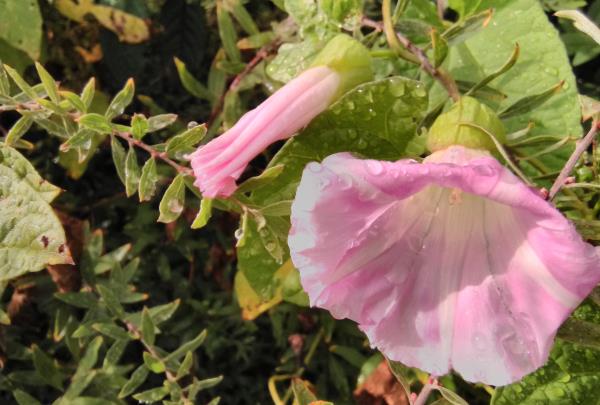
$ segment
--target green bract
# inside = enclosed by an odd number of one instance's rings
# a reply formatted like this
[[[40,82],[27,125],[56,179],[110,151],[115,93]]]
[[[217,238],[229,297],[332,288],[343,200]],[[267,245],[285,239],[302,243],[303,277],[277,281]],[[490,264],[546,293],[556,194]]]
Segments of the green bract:
[[[361,43],[349,36],[344,34],[339,34],[329,41],[316,57],[312,63],[311,67],[321,66],[325,65],[333,69],[341,75],[341,80],[340,87],[335,95],[335,99],[361,83],[369,81],[373,79],[373,71],[369,51]]]
[[[463,97],[458,101],[449,110],[438,117],[430,128],[427,141],[427,147],[432,152],[444,149],[452,145],[460,145],[474,149],[482,149],[494,152],[496,148],[492,135],[500,144],[504,143],[506,135],[503,124],[493,111],[472,97]]]

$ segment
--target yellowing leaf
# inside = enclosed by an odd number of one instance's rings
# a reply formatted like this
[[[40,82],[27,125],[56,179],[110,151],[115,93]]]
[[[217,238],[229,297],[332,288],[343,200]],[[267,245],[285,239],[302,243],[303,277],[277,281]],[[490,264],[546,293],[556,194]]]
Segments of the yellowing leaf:
[[[73,20],[79,22],[85,22],[85,16],[89,14],[93,15],[101,25],[117,34],[121,41],[129,43],[139,43],[148,39],[150,34],[148,26],[144,20],[136,16],[110,6],[100,5],[94,4],[92,0],[80,0],[78,4],[72,0],[55,0],[54,4],[60,13]]]

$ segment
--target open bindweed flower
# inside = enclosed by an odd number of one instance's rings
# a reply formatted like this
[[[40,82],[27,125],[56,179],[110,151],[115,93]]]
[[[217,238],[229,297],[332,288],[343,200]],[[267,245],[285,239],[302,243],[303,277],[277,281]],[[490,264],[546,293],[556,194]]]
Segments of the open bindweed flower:
[[[583,241],[571,223],[556,209],[504,167],[487,150],[445,145],[420,163],[410,160],[392,162],[358,159],[345,152],[329,156],[322,163],[312,162],[305,168],[291,212],[292,225],[288,241],[293,262],[299,270],[302,284],[309,296],[311,305],[327,309],[337,318],[348,318],[356,321],[374,346],[390,359],[440,375],[454,369],[467,380],[502,386],[515,381],[546,363],[557,328],[600,280],[600,259],[597,249]]]
[[[206,197],[229,197],[237,188],[236,182],[250,161],[274,142],[291,137],[330,105],[338,97],[348,90],[372,77],[369,53],[361,44],[350,37],[342,34],[335,37],[329,42],[317,57],[312,66],[281,88],[256,108],[248,112],[230,129],[190,155],[191,163],[196,179],[194,183]]]

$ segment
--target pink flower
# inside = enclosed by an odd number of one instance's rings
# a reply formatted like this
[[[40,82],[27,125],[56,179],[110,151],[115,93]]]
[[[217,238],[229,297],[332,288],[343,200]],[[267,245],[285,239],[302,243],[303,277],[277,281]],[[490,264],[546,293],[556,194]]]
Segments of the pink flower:
[[[557,328],[600,280],[600,259],[596,249],[583,241],[570,222],[557,210],[512,174],[487,152],[455,146],[431,154],[422,164],[407,160],[392,162],[357,159],[346,153],[331,155],[321,163],[311,162],[305,170],[292,207],[292,227],[288,240],[292,258],[312,305],[327,309],[336,317],[354,319],[377,348],[391,359],[441,376],[453,368],[467,380],[502,385],[515,381],[544,364],[550,351]]]
[[[316,116],[327,108],[339,89],[341,78],[336,71],[326,66],[318,66],[307,70],[281,88],[256,108],[248,112],[230,129],[222,135],[201,147],[190,156],[192,168],[196,177],[195,184],[202,192],[204,196],[209,198],[230,196],[237,188],[236,181],[252,159],[273,143],[290,137],[305,126]]]

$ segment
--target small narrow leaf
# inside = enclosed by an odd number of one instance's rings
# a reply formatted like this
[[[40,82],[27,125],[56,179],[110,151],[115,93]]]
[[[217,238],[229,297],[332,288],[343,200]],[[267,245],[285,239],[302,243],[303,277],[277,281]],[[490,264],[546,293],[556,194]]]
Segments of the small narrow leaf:
[[[156,191],[156,184],[158,180],[158,177],[155,159],[152,157],[146,161],[142,169],[140,178],[139,183],[139,188],[138,193],[140,202],[147,201],[152,198]]]
[[[176,379],[179,379],[189,374],[191,367],[193,363],[193,352],[189,351],[185,356],[181,363],[176,375]]]
[[[125,150],[121,144],[115,136],[111,136],[111,144],[112,156],[113,160],[118,176],[124,185],[125,183],[126,185],[125,166],[126,154]]]
[[[503,119],[526,113],[536,108],[541,105],[561,90],[564,84],[564,80],[541,93],[535,95],[523,97],[499,113],[498,116]]]
[[[143,358],[145,366],[151,371],[156,374],[160,374],[165,372],[166,368],[165,369],[165,364],[159,359],[155,357],[150,353],[148,352],[144,352],[143,354]]]
[[[87,108],[80,96],[72,92],[68,91],[60,91],[59,94],[68,101],[69,104],[78,111],[82,113],[86,113],[87,109]]]
[[[170,391],[165,387],[159,387],[142,392],[134,395],[133,398],[140,402],[145,403],[152,403],[157,402],[164,398]]]
[[[198,98],[203,99],[210,101],[214,98],[213,94],[188,71],[184,62],[177,58],[174,58],[174,60],[180,80],[183,86],[189,93]]]
[[[317,401],[317,398],[310,389],[308,383],[299,378],[294,378],[292,381],[292,389],[294,396],[295,402],[299,405],[310,405]]]
[[[98,285],[97,288],[100,295],[103,301],[110,312],[115,316],[119,318],[123,318],[125,314],[124,310],[117,298],[114,292],[109,288],[103,285]]]
[[[19,405],[43,405],[39,401],[27,393],[19,389],[18,389],[14,391],[13,390],[13,395],[18,404]]]
[[[81,99],[85,106],[87,111],[90,107],[94,98],[95,90],[95,78],[91,78],[87,83],[82,91],[81,95]]]
[[[4,65],[4,69],[16,84],[30,100],[34,100],[40,97],[37,93],[22,77],[16,70],[7,65]]]
[[[436,388],[448,402],[452,405],[469,405],[468,403],[457,394],[447,388],[441,386],[437,386]]]
[[[55,364],[53,359],[45,353],[35,344],[32,348],[32,357],[35,368],[40,377],[48,384],[62,391],[62,375]]]
[[[59,150],[62,152],[67,152],[72,149],[78,148],[89,149],[91,145],[95,132],[89,129],[83,129],[80,130],[74,135],[67,140],[67,141],[60,145]]]
[[[241,62],[241,57],[240,52],[236,45],[237,41],[237,35],[233,23],[229,14],[222,6],[219,1],[217,4],[217,18],[219,34],[225,51],[230,61],[235,62]]]
[[[170,361],[177,360],[183,356],[190,351],[195,351],[204,341],[206,337],[207,332],[205,328],[198,336],[192,340],[185,343],[166,357],[164,360],[165,363],[169,363]]]
[[[103,368],[105,368],[110,365],[110,366],[114,366],[118,363],[126,348],[129,342],[128,340],[116,340],[106,353],[103,363]]]
[[[151,346],[154,345],[156,335],[155,334],[155,326],[152,320],[152,318],[147,308],[144,308],[142,312],[142,329],[141,327],[142,334],[142,338],[145,343]]]
[[[143,384],[149,374],[149,370],[143,365],[141,365],[133,372],[130,378],[127,382],[122,388],[118,396],[120,398],[124,398],[132,394],[137,388]]]
[[[132,340],[132,337],[122,328],[112,323],[96,323],[92,325],[92,329],[106,336],[116,340]]]
[[[483,79],[470,89],[465,95],[468,96],[472,94],[485,87],[489,83],[496,78],[502,75],[512,68],[517,61],[519,57],[520,53],[520,48],[518,44],[515,45],[513,52],[509,58],[500,68],[489,75]]]
[[[15,145],[20,138],[27,133],[33,123],[32,119],[26,116],[22,116],[12,127],[9,131],[5,139],[5,143],[9,146]]]
[[[129,197],[136,193],[138,190],[138,186],[140,179],[140,169],[137,160],[137,156],[133,146],[129,148],[127,153],[125,165],[125,179],[126,195]]]
[[[177,114],[161,114],[148,118],[148,132],[154,132],[163,129],[172,124],[177,120]]]
[[[114,130],[109,120],[105,116],[95,113],[88,113],[78,118],[77,121],[80,125],[100,133],[109,134]]]
[[[185,202],[185,185],[183,175],[179,173],[167,189],[159,205],[159,209],[160,215],[157,222],[169,223],[175,221],[181,214],[183,210]]]
[[[212,215],[212,204],[213,200],[208,198],[203,198],[200,205],[200,209],[198,213],[191,226],[192,229],[199,229],[203,227],[207,224],[210,219]]]
[[[245,32],[250,35],[254,35],[259,33],[259,29],[251,16],[243,5],[242,1],[234,1],[231,5],[231,9],[229,10]]]
[[[146,133],[148,132],[149,126],[147,118],[142,114],[134,114],[131,120],[132,134],[134,138],[139,140],[143,138]]]
[[[271,181],[279,176],[282,172],[285,166],[281,164],[272,166],[266,169],[258,176],[252,177],[247,180],[240,185],[236,191],[238,193],[244,193],[256,190],[264,186],[268,185]]]
[[[55,103],[59,103],[60,99],[58,92],[58,87],[55,81],[50,74],[40,63],[36,61],[35,66],[40,79],[47,93],[51,100]]]
[[[206,134],[207,129],[205,124],[195,126],[180,134],[175,136],[168,141],[166,147],[166,152],[169,154],[174,154],[178,152],[186,152],[192,150],[194,146],[202,140]]]
[[[109,120],[113,119],[113,118],[122,114],[127,106],[132,102],[135,90],[134,81],[130,77],[127,81],[123,89],[114,97],[109,106],[104,116]]]
[[[0,95],[6,96],[10,96],[10,83],[7,76],[4,66],[0,59]]]

